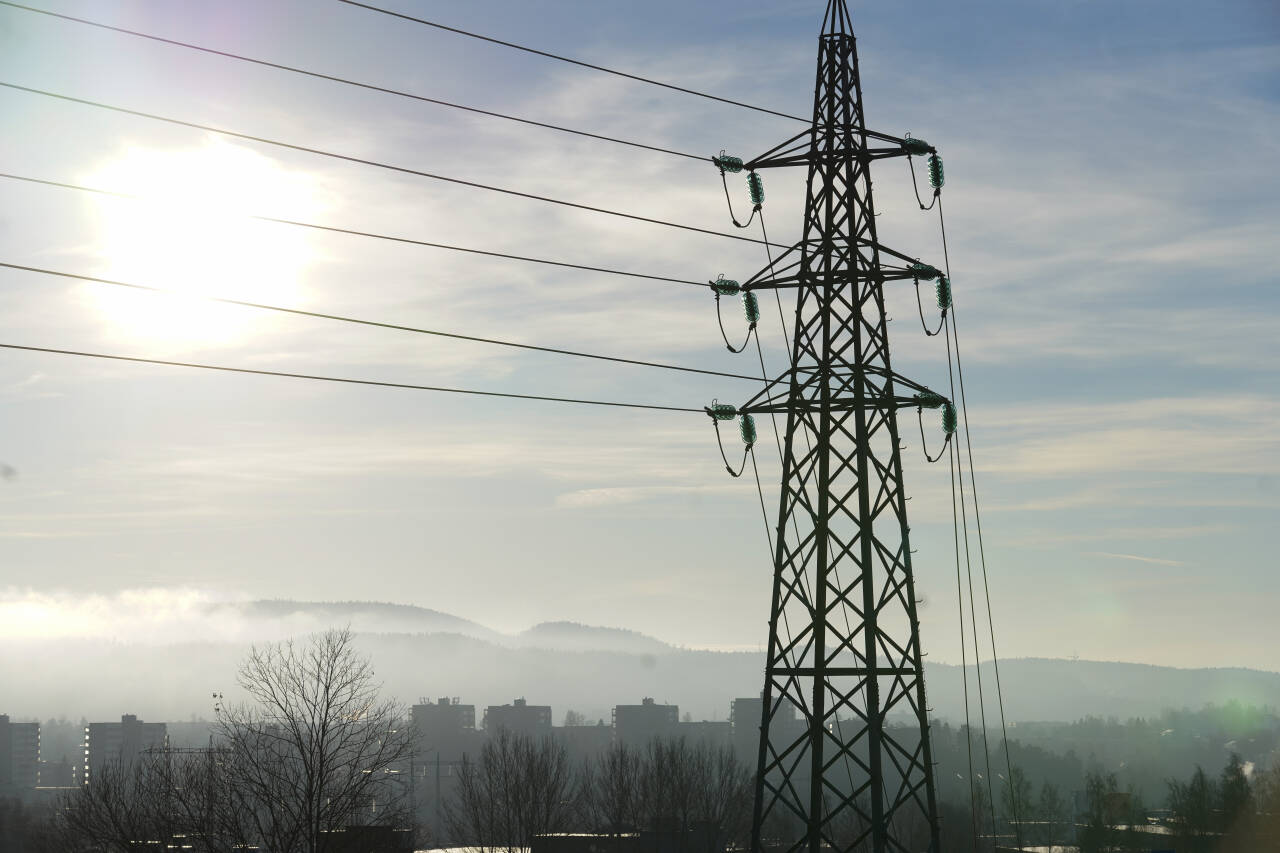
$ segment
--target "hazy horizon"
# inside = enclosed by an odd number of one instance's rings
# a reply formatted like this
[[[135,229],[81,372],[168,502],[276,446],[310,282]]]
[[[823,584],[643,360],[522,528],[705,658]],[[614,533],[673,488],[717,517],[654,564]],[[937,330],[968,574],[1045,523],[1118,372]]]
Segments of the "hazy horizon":
[[[697,651],[763,654],[763,642],[739,647],[683,644],[634,628],[564,619],[549,619],[500,627],[426,606],[374,599],[314,600],[288,598],[258,599],[194,589],[151,588],[120,591],[112,595],[74,595],[27,592],[0,599],[0,641],[31,642],[46,640],[105,640],[118,644],[165,645],[214,642],[251,645],[298,639],[334,628],[348,628],[360,634],[458,634],[483,641],[539,647],[535,629],[563,627],[582,630],[581,640],[584,650],[640,652],[651,643],[662,651]],[[1240,669],[1280,674],[1280,663],[1268,668],[1225,662],[1209,666],[1159,662],[1120,657],[1094,658],[999,654],[999,659],[1054,660],[1131,664],[1176,669]],[[960,663],[930,654],[930,663],[952,668]],[[618,635],[620,642],[591,643],[600,639],[593,632]],[[545,648],[560,648],[557,636]],[[993,660],[989,653],[980,658],[984,665]],[[971,654],[966,665],[974,666]]]

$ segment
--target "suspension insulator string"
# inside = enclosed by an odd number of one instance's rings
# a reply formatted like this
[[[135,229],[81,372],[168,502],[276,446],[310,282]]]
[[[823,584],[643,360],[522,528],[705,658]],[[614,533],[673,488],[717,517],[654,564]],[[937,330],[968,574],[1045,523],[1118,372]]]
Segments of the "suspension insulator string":
[[[948,275],[943,275],[939,279],[935,286],[935,291],[937,306],[945,314],[951,307],[952,303],[951,284]]]
[[[728,156],[723,148],[719,155],[712,157],[712,161],[720,170],[722,174],[726,172],[738,173],[743,170],[744,164],[741,158],[729,155]]]
[[[923,451],[928,463],[936,463],[947,449],[955,432],[957,426],[955,409],[952,403],[940,395],[933,392],[923,392],[915,395],[915,399]],[[922,412],[924,408],[942,408],[942,424],[945,436],[943,446],[936,455],[931,455],[928,450],[927,441],[924,430]]]
[[[730,342],[723,321],[720,300],[722,295],[730,295],[742,291],[737,281],[726,279],[721,276],[717,280],[709,282],[715,299],[717,322],[727,349],[734,354],[741,353],[750,341],[752,335],[756,333],[759,316],[758,303],[753,293],[743,293],[743,297],[745,313],[749,323],[747,334],[742,345],[735,349]]]
[[[752,451],[756,436],[756,430],[753,417],[746,413],[741,413],[740,434],[744,443],[743,457],[736,472],[729,463],[724,447],[719,425],[721,420],[731,420],[739,416],[739,414],[734,406],[713,401],[712,405],[705,408],[705,412],[712,420],[716,435],[718,448],[727,472],[734,478],[740,477],[745,469],[747,455]]]
[[[913,188],[919,207],[923,211],[928,211],[932,209],[937,202],[939,191],[935,189],[931,202],[926,206],[923,202],[919,192],[917,177],[914,168],[913,157],[908,155],[907,159],[911,173]]]
[[[943,162],[940,156],[936,152],[929,155],[927,162],[928,166],[930,183],[935,192],[937,196],[945,183],[944,174]]]
[[[957,419],[955,407],[948,401],[943,404],[942,411],[942,425],[945,432],[949,436],[955,433],[957,428]]]
[[[901,144],[903,149],[909,155],[926,156],[933,152],[933,148],[925,140],[912,137],[909,131],[907,132]]]
[[[935,267],[931,265],[918,262],[914,262],[908,267],[908,271],[912,273],[915,278],[927,280],[934,280],[939,278],[945,274]]]
[[[745,316],[749,323],[753,325],[757,324],[760,318],[760,313],[757,298],[753,292],[747,291],[742,294],[744,312]]]
[[[930,330],[924,317],[919,285],[920,281],[918,277],[914,279],[919,315],[926,336],[931,337],[938,335],[942,330],[942,326],[946,322],[949,305],[949,297],[950,291],[949,282],[946,283],[947,305],[942,305],[943,285],[945,278],[938,282],[938,299],[941,315],[937,328]]]

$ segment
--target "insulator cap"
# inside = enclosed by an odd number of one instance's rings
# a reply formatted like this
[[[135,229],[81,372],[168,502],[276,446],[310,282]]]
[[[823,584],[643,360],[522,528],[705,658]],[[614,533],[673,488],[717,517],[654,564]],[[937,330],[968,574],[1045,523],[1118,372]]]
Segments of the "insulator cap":
[[[937,408],[947,404],[946,399],[940,395],[933,392],[923,392],[915,395],[914,398],[917,405],[922,408]]]
[[[930,280],[942,277],[942,272],[931,265],[917,262],[910,265],[909,269],[912,273],[914,278],[921,280]]]
[[[950,308],[952,304],[951,286],[948,278],[944,275],[939,278],[935,288],[938,308],[945,311]]]
[[[936,153],[930,155],[928,159],[928,164],[930,183],[934,189],[941,189],[944,184],[944,171],[942,159]]]
[[[902,143],[902,147],[907,154],[914,155],[926,155],[930,153],[931,146],[924,140],[912,137],[908,134]]]
[[[719,156],[712,157],[713,163],[719,167],[723,171],[731,173],[737,173],[742,171],[744,167],[742,158],[727,155],[722,151]]]
[[[725,279],[721,274],[716,280],[708,283],[717,294],[727,296],[737,294],[741,289],[739,283],[735,280]]]
[[[751,202],[756,205],[760,205],[764,200],[764,191],[762,178],[756,172],[752,171],[747,175],[747,183]]]
[[[757,323],[760,317],[760,313],[757,298],[754,292],[748,291],[743,293],[743,303],[746,319],[751,323]]]
[[[749,446],[754,444],[757,437],[757,433],[754,419],[752,415],[745,413],[741,415],[740,428],[741,437],[744,443]]]
[[[715,420],[720,420],[725,421],[734,419],[738,413],[735,406],[728,404],[713,403],[707,410]]]
[[[944,431],[948,434],[954,434],[957,428],[957,420],[956,411],[953,405],[948,401],[943,403],[942,412],[942,424]]]

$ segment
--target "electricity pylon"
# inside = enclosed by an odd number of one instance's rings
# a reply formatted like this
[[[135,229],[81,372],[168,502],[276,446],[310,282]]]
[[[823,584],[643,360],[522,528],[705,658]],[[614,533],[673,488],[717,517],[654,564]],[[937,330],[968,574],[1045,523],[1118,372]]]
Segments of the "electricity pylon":
[[[789,287],[797,291],[790,370],[736,411],[785,415],[786,424],[756,793],[753,814],[752,849],[939,852],[939,829],[897,419],[898,408],[941,407],[947,432],[955,428],[951,403],[891,369],[883,290],[885,281],[935,278],[939,283],[939,305],[949,284],[938,270],[879,244],[869,171],[873,160],[936,151],[921,141],[866,130],[855,41],[845,0],[829,0],[820,37],[812,127],[743,165],[748,170],[805,165],[808,175],[802,239],[742,286],[744,291]]]

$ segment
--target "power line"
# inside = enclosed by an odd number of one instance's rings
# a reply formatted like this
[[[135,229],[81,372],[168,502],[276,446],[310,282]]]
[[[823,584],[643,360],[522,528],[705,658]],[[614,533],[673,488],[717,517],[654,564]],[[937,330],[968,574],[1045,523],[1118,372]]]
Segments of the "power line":
[[[127,282],[94,276],[23,265],[0,261],[0,268],[4,268],[50,276],[67,278],[148,292],[185,297],[267,311],[306,317],[493,345],[676,371],[759,382],[759,377],[648,361],[616,357],[535,345],[369,320],[216,296],[184,293],[175,289]]]
[[[710,157],[585,131],[442,100],[404,91],[256,58],[73,16],[54,12],[4,0],[0,0],[0,5],[31,12],[170,45],[350,86],[477,114],[632,147],[702,161],[711,161]]]
[[[353,0],[338,0],[346,4],[475,39],[583,67],[644,83],[751,110],[797,121],[808,123],[809,119],[713,95],[684,87],[597,65],[453,27]]]
[[[555,402],[589,405],[704,414],[704,409],[645,404],[498,392],[336,377],[185,362],[12,344],[0,343],[0,348],[15,350],[138,363],[191,368],[232,373],[300,379],[348,384],[492,397]]]
[[[248,219],[341,234],[498,258],[622,276],[698,286],[704,288],[708,286],[707,281],[690,280],[621,270],[479,249],[366,231],[253,214],[227,214],[243,216]],[[140,195],[7,173],[0,173],[0,178],[142,202],[156,203],[162,200]]]
[[[358,164],[449,183],[582,210],[703,234],[747,242],[760,243],[758,239],[588,205],[485,184],[300,145],[149,113],[16,84],[0,81],[2,87],[176,125]]]
[[[968,459],[969,474],[986,606],[1002,732],[1003,745],[1006,761],[1017,845],[1022,847],[1022,833],[1017,794],[1014,788],[1013,768],[1011,760],[1001,682],[984,544],[981,525],[969,423],[967,415],[967,402],[958,337],[958,326],[953,304],[950,321],[954,339],[957,375],[959,381],[961,406]],[[941,194],[935,191],[946,274],[949,280],[951,275]],[[975,648],[978,641],[975,635]]]

